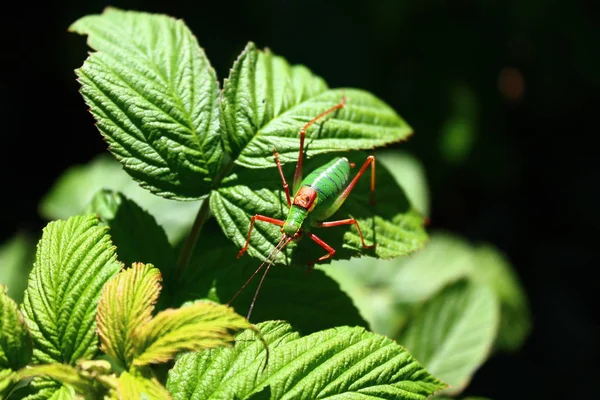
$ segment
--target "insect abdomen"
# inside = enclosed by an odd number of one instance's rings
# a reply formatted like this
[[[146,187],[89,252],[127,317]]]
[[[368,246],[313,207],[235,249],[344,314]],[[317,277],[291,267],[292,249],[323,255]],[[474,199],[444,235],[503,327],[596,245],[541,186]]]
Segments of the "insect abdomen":
[[[350,162],[344,157],[339,157],[334,159],[330,162],[318,168],[309,174],[302,182],[301,186],[308,186],[314,189],[317,193],[316,205],[312,212],[315,219],[320,220],[328,217],[331,215],[328,211],[341,192],[345,189],[348,183],[350,175]]]

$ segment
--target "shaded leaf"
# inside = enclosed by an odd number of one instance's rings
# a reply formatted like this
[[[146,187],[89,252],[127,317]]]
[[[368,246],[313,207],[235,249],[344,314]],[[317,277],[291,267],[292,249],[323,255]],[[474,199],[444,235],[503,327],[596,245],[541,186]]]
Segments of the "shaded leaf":
[[[167,390],[154,378],[147,378],[142,376],[124,372],[119,377],[117,383],[117,394],[119,399],[139,399],[156,400],[171,399],[171,397]]]
[[[32,355],[32,340],[23,317],[16,303],[6,294],[7,290],[4,285],[0,285],[0,371],[6,369],[18,370],[26,365],[30,362]]]
[[[120,164],[113,158],[103,154],[86,164],[72,166],[58,178],[52,188],[44,197],[39,206],[39,211],[42,216],[49,220],[63,219],[80,214],[88,207],[93,198],[100,190],[108,189],[122,193],[156,218],[158,224],[164,228],[171,243],[177,242],[183,235],[187,233],[200,206],[200,201],[184,202],[171,200],[156,196],[143,189],[125,172]]]
[[[93,216],[77,216],[64,221],[51,222],[44,228],[42,237],[38,244],[35,265],[30,275],[28,288],[25,293],[23,312],[34,341],[34,359],[40,363],[58,362],[72,364],[77,360],[93,358],[97,351],[97,340],[95,319],[98,299],[103,285],[121,268],[121,264],[117,261],[113,246],[107,233],[107,228],[98,227],[98,220]]]
[[[412,256],[387,262],[381,260],[363,259],[333,262],[331,266],[322,267],[323,271],[337,281],[343,290],[347,292],[359,309],[373,331],[393,337],[400,331],[408,321],[409,311],[434,296],[447,285],[462,279],[468,279],[476,285],[490,288],[501,305],[501,320],[496,345],[499,349],[512,350],[517,349],[523,342],[529,332],[531,324],[526,296],[511,266],[498,250],[488,244],[473,246],[463,239],[455,235],[438,231],[433,233],[427,247]]]
[[[110,234],[113,242],[118,250],[119,260],[128,265],[138,262],[149,263],[158,268],[163,274],[168,276],[174,269],[176,264],[176,257],[163,229],[157,223],[153,216],[122,194],[114,191],[102,190],[92,200],[90,207],[85,211],[97,214],[102,222],[110,226]]]
[[[177,309],[170,309],[160,312],[148,323],[140,326],[134,333],[136,350],[134,365],[140,366],[155,363],[165,362],[173,358],[178,352],[187,351],[193,351],[227,345],[233,342],[233,334],[237,331],[248,328],[252,326],[246,319],[234,313],[233,309],[222,305],[206,302],[201,302]]]
[[[389,339],[366,331],[361,328],[339,327],[301,337],[286,323],[273,321],[258,325],[271,349],[269,361],[266,367],[264,349],[251,332],[246,331],[238,337],[234,348],[215,349],[196,353],[188,353],[179,357],[173,369],[169,371],[167,387],[175,399],[197,400],[212,398],[230,398],[247,399],[264,390],[270,390],[271,398],[278,399],[370,398],[375,399],[424,399],[445,386],[426,372],[407,351]]]
[[[98,382],[95,382],[88,377],[83,376],[78,369],[72,366],[58,363],[35,365],[18,371],[17,376],[18,379],[25,379],[39,376],[52,379],[72,388],[77,393],[91,397],[98,396],[101,390]]]
[[[18,234],[0,245],[0,284],[7,285],[7,293],[15,302],[20,303],[23,298],[23,293],[27,284],[27,277],[33,265],[35,254],[35,247],[33,242],[26,234]]]
[[[159,295],[161,278],[159,270],[149,265],[134,263],[132,267],[121,272],[110,280],[103,288],[98,307],[97,321],[102,350],[127,369],[131,366],[135,354],[134,347],[134,331],[150,321],[154,307]]]
[[[490,286],[498,296],[501,306],[501,315],[500,326],[496,343],[497,348],[510,351],[515,351],[521,346],[531,330],[531,317],[527,298],[516,274],[509,262],[496,248],[488,244],[478,246],[474,250],[474,262],[476,266],[472,274],[474,280]]]
[[[88,44],[97,51],[92,53],[81,68],[76,71],[81,85],[81,91],[95,118],[100,131],[109,143],[111,152],[120,160],[127,172],[143,186],[155,193],[168,198],[197,199],[207,194],[221,165],[223,150],[219,134],[218,107],[219,89],[215,73],[193,35],[182,21],[167,16],[107,8],[103,14],[87,16],[75,22],[69,30],[88,36]]]
[[[471,247],[463,239],[447,233],[436,232],[431,235],[431,239],[426,248],[412,257],[399,261],[398,268],[393,280],[393,289],[398,302],[417,302],[429,299],[448,284],[456,281],[470,274],[473,269],[473,263]]]
[[[5,369],[2,367],[0,367],[0,399],[4,399],[9,392],[12,388],[12,386],[15,381],[15,373],[10,369]]]
[[[78,398],[75,391],[72,387],[62,385],[58,382],[48,378],[34,378],[28,385],[18,389],[11,395],[10,399],[29,400],[74,400]]]
[[[487,287],[462,281],[451,285],[440,292],[425,304],[398,339],[426,369],[450,386],[448,393],[459,393],[467,385],[476,369],[483,363],[490,352],[497,332],[499,321],[499,303],[493,292]]]
[[[322,271],[314,270],[309,274],[305,266],[301,267],[275,265],[270,270],[266,277],[252,314],[251,321],[256,322],[277,319],[286,319],[300,334],[307,334],[341,325],[367,326],[349,297],[342,291],[334,280],[326,276]],[[223,303],[228,303],[261,263],[252,257],[235,258],[239,249],[225,237],[216,221],[212,218],[205,225],[188,267],[177,285],[179,298],[172,303],[179,304],[188,300],[206,298]],[[261,276],[257,276],[231,304],[239,314],[246,315]]]
[[[341,290],[349,296],[363,318],[368,322],[367,327],[373,332],[393,338],[402,328],[407,320],[410,307],[398,302],[392,287],[399,265],[405,258],[393,260],[379,260],[372,258],[363,257],[349,260],[336,260],[329,265],[315,266],[330,278],[336,281],[339,285]],[[415,254],[409,258],[419,256]]]
[[[412,155],[402,150],[395,149],[393,150],[384,150],[376,152],[377,162],[381,162],[385,166],[405,192],[411,204],[424,215],[429,215],[430,204],[429,195],[429,190],[424,167],[420,161]]]

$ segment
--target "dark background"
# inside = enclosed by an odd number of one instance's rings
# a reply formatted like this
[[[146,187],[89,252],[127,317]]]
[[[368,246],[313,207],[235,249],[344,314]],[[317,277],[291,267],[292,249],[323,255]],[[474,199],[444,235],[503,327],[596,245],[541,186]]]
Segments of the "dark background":
[[[431,188],[432,228],[445,228],[474,240],[494,243],[513,262],[531,301],[534,329],[522,350],[513,355],[495,355],[478,371],[466,393],[501,399],[530,398],[591,398],[598,389],[599,326],[595,301],[600,291],[594,259],[599,236],[598,179],[596,167],[600,81],[600,3],[596,1],[440,1],[422,0],[400,1],[277,1],[218,1],[180,5],[169,2],[119,1],[56,2],[42,7],[25,1],[6,3],[0,25],[1,56],[0,82],[2,222],[0,226],[0,242],[20,231],[39,232],[46,223],[37,215],[37,203],[59,175],[71,164],[84,162],[107,150],[80,95],[73,70],[82,64],[88,51],[84,38],[66,31],[68,26],[83,15],[101,12],[105,6],[164,13],[183,18],[197,37],[222,81],[237,55],[249,40],[286,57],[291,63],[304,63],[333,87],[350,86],[369,90],[393,106],[414,127],[416,134],[402,146],[423,161]],[[449,122],[457,119],[467,124],[472,146],[464,145],[461,158],[448,155],[439,146]]]

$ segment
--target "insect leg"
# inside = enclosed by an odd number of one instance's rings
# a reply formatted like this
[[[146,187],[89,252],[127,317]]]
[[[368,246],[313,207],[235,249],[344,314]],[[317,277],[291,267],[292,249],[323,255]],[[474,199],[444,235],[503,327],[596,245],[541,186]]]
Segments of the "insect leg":
[[[283,183],[283,186],[286,196],[288,207],[291,207],[292,203],[291,202],[289,190],[289,186],[287,182],[283,173],[278,153],[276,149],[274,149],[274,156],[279,172],[281,178]]]
[[[308,263],[309,272],[312,270],[313,266],[316,262],[322,261],[332,257],[335,253],[337,251],[321,239],[315,235],[310,232],[304,232],[307,236],[318,244],[328,252],[329,253],[325,255],[316,260],[312,261]]]
[[[372,156],[368,156],[361,168],[353,179],[348,185],[340,194],[333,204],[331,206],[333,210],[337,210],[344,202],[347,198],[359,179],[367,169],[370,164],[371,168],[371,182],[370,203],[375,204],[374,196],[375,184],[375,156],[371,155]]]
[[[324,228],[345,225],[349,225],[354,224],[359,234],[363,247],[367,249],[374,248],[376,244],[370,245],[366,245],[364,239],[364,238],[357,221],[353,218],[348,219],[343,220],[324,222],[319,223],[315,226]]]
[[[298,160],[296,166],[294,177],[293,186],[294,194],[299,188],[300,184],[302,180],[302,169],[304,153],[304,145],[306,130],[320,119],[329,114],[335,111],[344,107],[346,100],[345,96],[343,96],[338,104],[326,110],[320,114],[304,125],[301,129],[299,133],[300,137],[300,144],[299,149]]]
[[[237,256],[238,258],[242,256],[246,251],[248,247],[252,231],[256,220],[267,222],[279,226],[283,226],[284,221],[277,219],[257,214],[252,217],[249,230],[247,236],[245,244],[239,252]]]

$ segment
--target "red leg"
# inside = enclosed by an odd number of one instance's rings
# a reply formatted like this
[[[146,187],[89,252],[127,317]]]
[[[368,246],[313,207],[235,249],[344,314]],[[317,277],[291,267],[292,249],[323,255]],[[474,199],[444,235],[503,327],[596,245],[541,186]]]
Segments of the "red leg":
[[[372,156],[368,156],[361,168],[353,179],[335,201],[332,206],[332,210],[337,211],[341,206],[347,198],[359,179],[371,164],[371,182],[370,203],[375,204],[374,196],[375,184],[375,156],[371,155]]]
[[[349,225],[354,224],[358,232],[361,239],[362,246],[367,249],[375,248],[375,244],[371,245],[366,245],[364,239],[364,238],[357,221],[353,218],[347,219],[335,221],[323,222],[320,223],[316,226],[325,228],[338,226],[345,225]]]
[[[304,143],[306,132],[306,130],[320,119],[329,114],[335,111],[344,107],[346,100],[345,96],[343,96],[338,104],[323,112],[303,126],[299,133],[300,135],[300,143],[298,159],[296,166],[294,177],[293,188],[295,193],[297,191],[302,180],[302,171],[304,148]]]
[[[315,235],[309,232],[304,232],[307,236],[318,244],[328,252],[329,253],[325,255],[316,260],[312,261],[308,263],[309,270],[307,271],[309,272],[312,270],[313,266],[316,262],[322,261],[332,257],[335,253],[335,249],[333,248],[321,239]]]
[[[245,244],[239,252],[237,256],[238,258],[242,256],[246,251],[248,247],[252,231],[256,220],[267,222],[279,226],[283,226],[284,221],[277,219],[257,214],[252,217],[249,230],[247,236]]]
[[[289,186],[287,182],[283,173],[282,169],[277,150],[275,148],[274,151],[274,156],[279,172],[280,176],[282,180],[288,206],[289,208],[292,205],[289,190]]]

